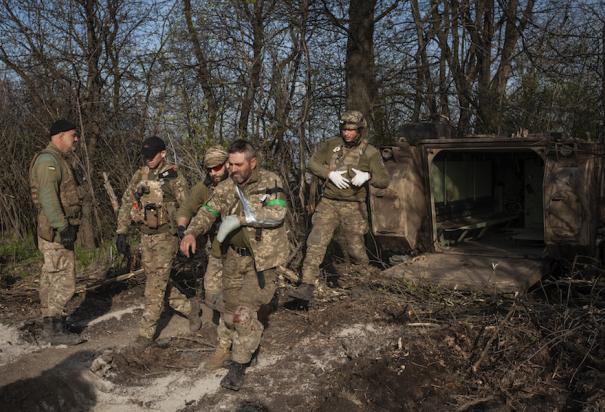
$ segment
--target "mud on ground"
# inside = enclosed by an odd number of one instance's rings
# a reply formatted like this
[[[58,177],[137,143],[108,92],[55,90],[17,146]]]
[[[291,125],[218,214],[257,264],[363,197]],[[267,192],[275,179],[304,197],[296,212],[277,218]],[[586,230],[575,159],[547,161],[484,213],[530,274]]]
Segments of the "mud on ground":
[[[35,297],[21,307],[17,301],[11,306],[14,314],[0,331],[12,341],[0,341],[4,353],[16,346],[0,368],[0,410],[174,411],[221,411],[228,410],[251,411],[311,410],[332,411],[403,410],[492,410],[599,410],[605,406],[603,324],[603,307],[597,282],[589,290],[573,288],[578,307],[555,297],[563,288],[554,282],[524,298],[474,294],[414,286],[381,276],[379,272],[340,268],[340,273],[348,273],[322,289],[322,299],[310,310],[299,310],[283,299],[277,311],[270,316],[256,364],[248,369],[245,387],[237,393],[219,387],[226,370],[208,371],[202,367],[215,345],[215,334],[211,326],[194,335],[187,333],[187,321],[176,314],[166,313],[159,345],[137,353],[130,348],[141,312],[142,288],[139,280],[104,289],[84,298],[92,303],[90,311],[79,309],[75,316],[89,342],[72,348],[49,348],[21,340],[25,333],[17,328],[27,320],[25,306],[35,313]],[[592,294],[592,305],[581,300]]]

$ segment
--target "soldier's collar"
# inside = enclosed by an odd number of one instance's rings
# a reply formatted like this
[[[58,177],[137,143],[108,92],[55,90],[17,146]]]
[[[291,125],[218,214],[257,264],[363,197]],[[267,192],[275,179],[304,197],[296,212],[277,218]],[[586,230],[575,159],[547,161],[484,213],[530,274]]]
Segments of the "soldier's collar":
[[[241,185],[237,185],[241,187],[257,182],[259,179],[259,171],[258,166],[257,168],[253,170],[249,179],[244,183]]]
[[[69,157],[69,153],[65,153],[59,150],[55,144],[51,142],[50,141],[46,149],[52,151],[65,158]]]

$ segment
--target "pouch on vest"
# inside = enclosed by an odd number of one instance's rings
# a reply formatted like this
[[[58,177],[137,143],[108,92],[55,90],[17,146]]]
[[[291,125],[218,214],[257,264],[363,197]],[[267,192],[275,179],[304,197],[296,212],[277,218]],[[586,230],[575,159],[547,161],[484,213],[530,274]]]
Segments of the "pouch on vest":
[[[135,193],[135,201],[131,213],[131,217],[133,221],[142,223],[151,229],[155,229],[168,222],[168,214],[164,207],[162,185],[161,181],[145,180],[140,182]]]

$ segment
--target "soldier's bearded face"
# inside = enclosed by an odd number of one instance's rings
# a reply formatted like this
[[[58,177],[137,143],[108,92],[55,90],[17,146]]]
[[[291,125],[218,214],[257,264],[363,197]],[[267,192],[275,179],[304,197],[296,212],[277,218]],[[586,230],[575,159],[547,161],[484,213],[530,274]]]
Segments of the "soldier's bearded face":
[[[226,162],[225,164],[219,165],[215,167],[207,169],[208,175],[209,175],[212,182],[212,184],[216,185],[222,181],[226,177],[227,169]]]
[[[256,158],[246,159],[245,153],[230,153],[229,156],[229,173],[231,177],[236,183],[241,184],[246,182],[250,177],[253,171],[256,167]]]

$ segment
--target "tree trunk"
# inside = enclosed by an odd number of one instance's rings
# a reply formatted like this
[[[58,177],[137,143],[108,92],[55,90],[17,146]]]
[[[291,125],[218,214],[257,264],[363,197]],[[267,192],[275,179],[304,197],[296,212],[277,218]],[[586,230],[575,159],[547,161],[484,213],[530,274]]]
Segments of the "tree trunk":
[[[264,22],[263,11],[264,1],[260,0],[254,2],[254,8],[252,14],[248,8],[248,4],[243,4],[244,13],[247,15],[251,22],[253,30],[253,43],[252,47],[253,51],[252,63],[250,71],[249,79],[246,86],[246,91],[242,103],[238,125],[239,136],[242,138],[247,138],[247,131],[250,113],[254,105],[254,101],[257,90],[260,84],[260,77],[262,65],[262,53],[264,45]]]
[[[374,16],[376,0],[351,0],[349,8],[349,23],[346,56],[346,92],[347,110],[360,110],[370,121],[373,108],[375,93],[374,62],[373,40],[374,28]]]
[[[197,62],[197,76],[205,96],[207,103],[207,138],[214,141],[215,127],[217,117],[218,107],[212,84],[212,79],[210,73],[206,56],[203,50],[196,30],[193,24],[191,4],[191,0],[183,0],[184,14],[191,43]]]

